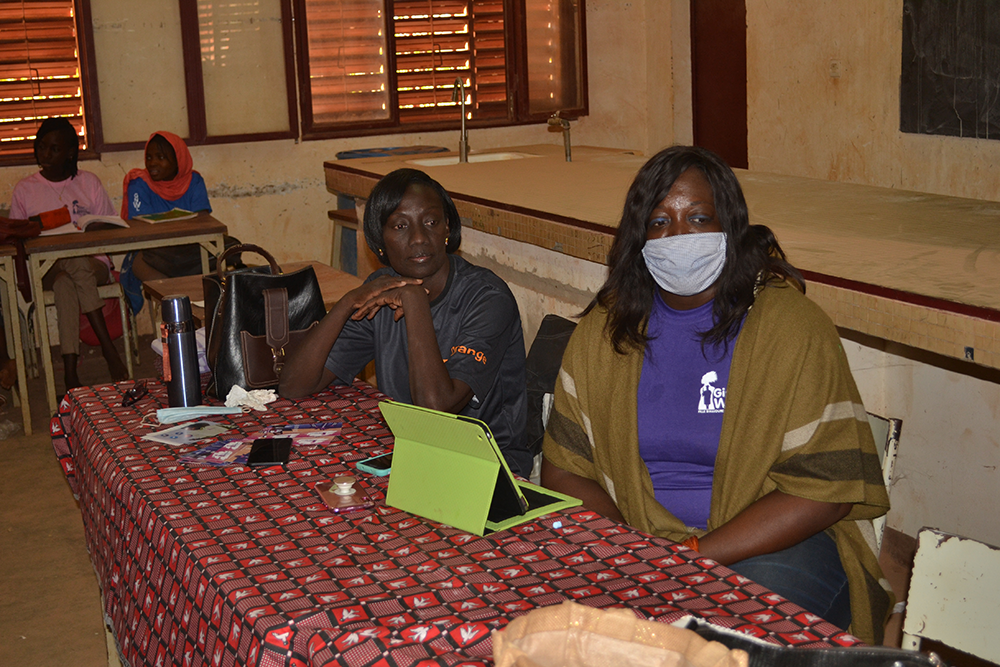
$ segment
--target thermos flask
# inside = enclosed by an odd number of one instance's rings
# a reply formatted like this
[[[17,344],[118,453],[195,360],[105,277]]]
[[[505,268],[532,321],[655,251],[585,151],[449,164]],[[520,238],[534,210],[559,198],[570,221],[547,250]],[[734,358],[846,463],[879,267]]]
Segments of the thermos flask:
[[[187,407],[201,405],[200,378],[195,332],[189,297],[184,295],[171,295],[163,297],[161,303],[163,322],[161,326],[161,340],[163,344],[163,376],[167,385],[169,407]]]

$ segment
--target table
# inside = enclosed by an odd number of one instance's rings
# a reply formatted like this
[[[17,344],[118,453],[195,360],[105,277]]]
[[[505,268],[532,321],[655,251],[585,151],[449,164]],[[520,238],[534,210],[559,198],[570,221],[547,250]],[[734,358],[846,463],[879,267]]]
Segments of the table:
[[[151,302],[150,316],[154,331],[158,330],[159,316],[154,314],[154,307],[157,311],[163,296],[179,294],[187,295],[192,302],[192,313],[196,327],[205,325],[204,295],[202,275],[161,279],[143,283],[144,292]],[[318,261],[288,263],[281,267],[284,273],[290,273],[309,266],[314,268],[324,300],[324,305],[328,311],[344,294],[364,283],[362,279],[319,262]]]
[[[221,420],[243,435],[286,423],[344,422],[340,437],[328,445],[298,451],[286,468],[193,468],[177,458],[194,447],[176,449],[135,438],[150,429],[140,424],[143,415],[167,404],[164,386],[149,380],[150,398],[130,408],[119,407],[126,383],[76,389],[68,393],[53,423],[53,443],[69,482],[78,494],[88,544],[111,623],[124,656],[131,665],[487,665],[492,652],[491,631],[532,609],[572,599],[594,607],[625,606],[645,618],[670,622],[689,612],[783,645],[822,646],[856,644],[856,638],[726,568],[668,540],[650,537],[582,508],[558,512],[507,531],[479,537],[384,506],[384,479],[358,475],[378,502],[375,511],[339,516],[325,510],[312,487],[352,467],[352,463],[383,451],[393,443],[376,405],[384,396],[364,382],[336,388],[299,401],[280,399],[269,410]]]
[[[219,255],[224,247],[223,237],[227,227],[207,213],[201,213],[193,219],[153,224],[142,220],[133,219],[128,221],[129,227],[97,230],[84,233],[37,237],[25,242],[32,284],[33,298],[41,303],[42,279],[58,259],[99,254],[121,253],[155,247],[165,247],[196,243],[201,245],[202,269],[206,274],[209,270],[209,253]],[[49,340],[47,316],[44,307],[36,307],[43,365],[50,412],[56,411],[55,386]]]
[[[3,321],[6,338],[8,357],[15,360],[17,372],[17,382],[12,393],[20,403],[22,415],[22,425],[26,436],[32,434],[30,406],[28,401],[24,354],[18,310],[18,303],[14,257],[17,251],[12,245],[0,246],[0,279],[4,284],[4,289],[0,295],[2,299]]]

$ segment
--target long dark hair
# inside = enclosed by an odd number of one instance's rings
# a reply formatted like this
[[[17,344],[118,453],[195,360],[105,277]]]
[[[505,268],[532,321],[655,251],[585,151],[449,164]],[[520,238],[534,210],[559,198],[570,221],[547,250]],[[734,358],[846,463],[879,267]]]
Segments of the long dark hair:
[[[717,283],[713,309],[714,327],[700,334],[703,343],[728,345],[738,334],[742,320],[754,301],[756,287],[769,281],[792,280],[805,292],[805,283],[798,271],[789,263],[770,229],[762,225],[750,225],[747,206],[739,183],[732,169],[717,155],[703,148],[687,146],[673,146],[658,153],[640,169],[627,194],[623,212],[608,258],[608,278],[584,313],[599,305],[608,310],[607,329],[616,352],[624,355],[629,349],[642,350],[648,341],[646,329],[657,287],[645,264],[641,251],[645,244],[650,215],[657,204],[665,198],[679,176],[692,167],[701,171],[711,187],[717,217],[727,238],[726,261]]]
[[[44,120],[37,130],[33,145],[35,159],[38,163],[38,152],[42,138],[53,132],[62,132],[70,146],[71,150],[67,165],[67,171],[72,179],[78,172],[79,136],[70,122],[65,117],[49,117]]]
[[[384,249],[383,227],[391,214],[397,209],[409,187],[417,184],[427,186],[437,193],[441,201],[448,219],[449,234],[445,252],[452,253],[459,248],[461,241],[461,220],[454,203],[447,191],[435,180],[420,170],[406,168],[393,171],[383,177],[373,188],[366,205],[364,217],[364,233],[367,244],[384,265],[388,265],[389,261]]]

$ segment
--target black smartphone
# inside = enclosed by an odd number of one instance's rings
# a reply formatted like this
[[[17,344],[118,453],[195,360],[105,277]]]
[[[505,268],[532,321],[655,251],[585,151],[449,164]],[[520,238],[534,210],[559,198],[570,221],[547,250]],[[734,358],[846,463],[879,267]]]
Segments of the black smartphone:
[[[367,459],[357,463],[356,468],[360,470],[376,476],[388,476],[391,470],[392,454],[390,451],[389,453]]]
[[[282,465],[288,462],[291,450],[292,438],[261,438],[254,440],[248,455],[248,466],[259,466]]]

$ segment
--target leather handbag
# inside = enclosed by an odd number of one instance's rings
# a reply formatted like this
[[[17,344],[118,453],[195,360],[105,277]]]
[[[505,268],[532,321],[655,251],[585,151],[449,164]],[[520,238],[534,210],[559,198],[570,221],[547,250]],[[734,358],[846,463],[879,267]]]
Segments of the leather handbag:
[[[241,244],[225,250],[219,259],[215,273],[202,276],[207,317],[207,357],[212,376],[207,389],[208,394],[224,399],[234,385],[238,385],[247,390],[277,387],[284,360],[308,332],[326,313],[322,296],[314,270],[310,266],[291,273],[283,273],[273,257],[263,249],[253,244]],[[226,272],[226,256],[239,253],[255,253],[267,259],[268,265]]]

